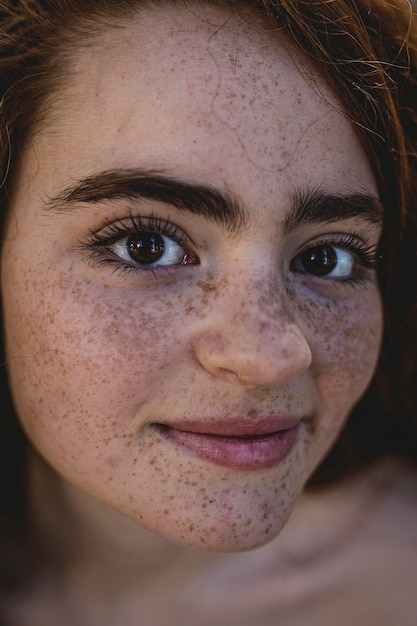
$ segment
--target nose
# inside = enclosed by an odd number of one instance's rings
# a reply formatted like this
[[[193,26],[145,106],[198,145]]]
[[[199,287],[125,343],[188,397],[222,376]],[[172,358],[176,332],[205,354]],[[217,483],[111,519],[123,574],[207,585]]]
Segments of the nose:
[[[240,298],[232,291],[225,297],[218,298],[206,316],[207,326],[200,335],[195,345],[195,354],[201,365],[213,375],[226,380],[235,380],[245,384],[262,385],[282,384],[310,367],[312,356],[307,338],[289,310],[289,305],[283,306],[282,299],[275,290],[275,302],[266,304],[265,298],[242,285],[244,297]]]

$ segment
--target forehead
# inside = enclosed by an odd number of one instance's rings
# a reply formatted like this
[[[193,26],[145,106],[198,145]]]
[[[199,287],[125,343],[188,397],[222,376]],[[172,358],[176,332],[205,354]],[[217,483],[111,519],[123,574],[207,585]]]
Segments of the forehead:
[[[364,169],[364,183],[370,179],[370,169],[351,125],[346,118],[335,95],[308,63],[278,32],[266,28],[255,15],[240,16],[222,9],[196,6],[192,9],[168,7],[143,10],[133,19],[108,30],[75,53],[67,81],[53,97],[47,124],[38,138],[40,149],[53,155],[65,142],[66,166],[70,163],[75,177],[102,165],[123,168],[137,165],[155,167],[174,162],[178,173],[206,178],[208,162],[211,177],[233,182],[236,172],[235,154],[240,153],[239,179],[256,172],[267,176],[284,176],[290,181],[294,171],[305,180],[305,185],[317,186],[312,164],[320,151],[320,171],[329,179],[335,172],[335,163],[345,179],[347,188],[361,186],[357,171]],[[56,181],[63,174],[56,161]]]

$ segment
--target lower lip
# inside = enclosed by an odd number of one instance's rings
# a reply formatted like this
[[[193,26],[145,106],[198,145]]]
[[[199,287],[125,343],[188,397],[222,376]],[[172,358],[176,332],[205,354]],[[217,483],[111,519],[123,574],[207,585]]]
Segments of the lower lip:
[[[224,436],[178,430],[167,426],[154,425],[165,438],[196,456],[210,461],[214,464],[237,470],[253,470],[270,468],[277,465],[290,453],[296,442],[299,424],[293,428],[274,433],[257,436],[242,437]]]

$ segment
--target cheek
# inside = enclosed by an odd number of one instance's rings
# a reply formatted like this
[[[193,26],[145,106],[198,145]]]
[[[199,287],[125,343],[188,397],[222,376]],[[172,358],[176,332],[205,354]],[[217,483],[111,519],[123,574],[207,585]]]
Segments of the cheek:
[[[308,306],[309,313],[308,332],[313,350],[313,372],[324,409],[335,414],[341,413],[345,415],[349,412],[364,393],[373,376],[380,351],[383,325],[381,300],[376,286],[372,284],[366,290],[360,290],[356,298],[325,305],[310,302]]]
[[[8,371],[17,411],[31,439],[53,451],[58,440],[67,450],[81,450],[99,440],[107,442],[108,451],[106,458],[111,459],[111,448],[126,444],[129,434],[134,433],[138,426],[135,420],[138,408],[161,382],[170,359],[170,352],[175,350],[176,322],[181,317],[173,311],[176,302],[166,302],[159,308],[138,293],[124,294],[119,297],[117,291],[101,286],[97,288],[72,276],[70,270],[63,276],[51,276],[45,272],[45,281],[32,281],[28,270],[25,280],[5,283],[16,285],[13,291],[6,288],[5,294],[6,355],[8,360]]]

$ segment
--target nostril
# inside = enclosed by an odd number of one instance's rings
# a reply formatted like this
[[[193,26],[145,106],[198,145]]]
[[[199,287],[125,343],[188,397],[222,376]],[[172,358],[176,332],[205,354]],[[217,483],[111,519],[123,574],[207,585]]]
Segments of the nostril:
[[[217,371],[224,379],[225,380],[238,381],[244,383],[242,384],[246,384],[250,382],[250,377],[239,373],[229,369],[221,367],[219,367]]]
[[[195,355],[200,364],[212,375],[232,384],[238,384],[247,386],[281,384],[309,367],[311,363],[311,350],[306,337],[300,328],[294,323],[280,324],[278,329],[276,320],[259,318],[251,320],[246,319],[243,327],[239,324],[225,324],[223,318],[218,322],[218,327],[199,336],[193,347]]]

